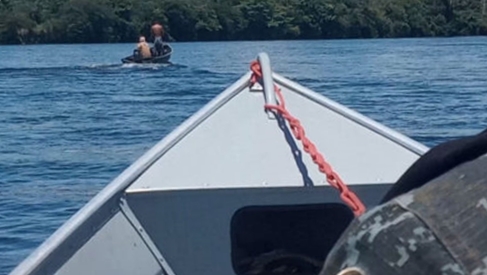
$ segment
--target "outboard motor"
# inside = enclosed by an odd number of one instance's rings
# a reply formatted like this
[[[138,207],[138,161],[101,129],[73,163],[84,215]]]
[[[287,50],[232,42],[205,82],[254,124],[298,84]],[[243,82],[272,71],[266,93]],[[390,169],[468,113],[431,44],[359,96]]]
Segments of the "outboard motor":
[[[158,55],[157,51],[155,47],[152,47],[150,48],[151,54],[153,57],[158,56]]]
[[[163,50],[164,46],[163,43],[158,42],[157,41],[154,45],[156,52],[156,56],[159,56],[163,54]]]

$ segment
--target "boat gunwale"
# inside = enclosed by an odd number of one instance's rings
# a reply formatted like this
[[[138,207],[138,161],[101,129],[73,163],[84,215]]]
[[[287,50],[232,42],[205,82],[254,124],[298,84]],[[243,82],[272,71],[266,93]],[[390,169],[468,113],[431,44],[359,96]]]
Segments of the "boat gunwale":
[[[284,77],[278,73],[272,72],[273,78],[276,83],[327,108],[333,111],[378,134],[419,155],[423,154],[429,150],[428,147],[399,132],[376,121],[366,116],[324,96],[314,91]]]
[[[90,226],[89,221],[96,213],[102,210],[101,208],[109,206],[108,201],[121,197],[124,191],[155,162],[180,140],[232,98],[238,94],[249,85],[251,73],[248,72],[239,79],[177,127],[171,132],[135,161],[78,210],[74,215],[69,218],[42,243],[35,249],[9,273],[10,275],[23,274],[31,274],[42,268],[50,258],[53,252],[61,246],[66,245],[66,240],[76,231],[81,227]],[[92,232],[93,235],[97,232]]]

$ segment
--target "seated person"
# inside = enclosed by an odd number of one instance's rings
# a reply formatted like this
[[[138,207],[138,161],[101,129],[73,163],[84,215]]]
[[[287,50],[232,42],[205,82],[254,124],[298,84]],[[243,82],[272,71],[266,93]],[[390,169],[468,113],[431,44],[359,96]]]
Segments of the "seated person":
[[[141,36],[139,39],[139,44],[138,42],[137,47],[138,57],[143,59],[152,57],[152,56],[149,44],[146,41],[144,36]]]

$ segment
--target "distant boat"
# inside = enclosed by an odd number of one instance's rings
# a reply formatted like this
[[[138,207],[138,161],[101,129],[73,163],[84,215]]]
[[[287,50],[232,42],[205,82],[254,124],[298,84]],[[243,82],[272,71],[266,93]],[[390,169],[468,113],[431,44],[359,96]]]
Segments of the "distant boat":
[[[140,274],[155,275],[284,274],[313,275],[318,273],[328,252],[354,216],[351,209],[360,210],[360,205],[375,206],[390,187],[428,148],[417,142],[292,81],[272,72],[268,56],[262,52],[252,69],[163,139],[123,172],[74,215],[27,258],[12,271],[11,275],[24,274]],[[343,203],[337,190],[330,185],[295,135],[304,135],[312,141],[324,159],[316,158],[320,164],[329,163],[331,170],[323,166],[322,170],[331,175],[333,170],[350,188],[349,199],[355,193],[359,199],[351,199],[357,208],[349,207]],[[314,147],[307,143],[307,150],[315,153]]]
[[[129,63],[141,63],[139,64],[148,63],[157,63],[155,64],[164,63],[168,63],[170,59],[173,52],[173,51],[172,47],[168,44],[164,44],[163,49],[163,53],[160,55],[154,55],[150,58],[137,58],[136,50],[135,50],[133,55],[128,56],[122,59],[121,61],[126,64]],[[154,47],[151,47],[151,52],[155,54],[155,50]]]

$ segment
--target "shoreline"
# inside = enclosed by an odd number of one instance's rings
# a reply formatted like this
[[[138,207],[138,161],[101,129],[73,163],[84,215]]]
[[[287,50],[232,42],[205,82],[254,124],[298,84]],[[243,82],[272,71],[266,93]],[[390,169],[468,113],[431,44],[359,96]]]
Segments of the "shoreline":
[[[361,40],[371,41],[378,40],[382,41],[385,40],[421,40],[444,39],[472,38],[487,37],[487,35],[457,35],[455,36],[433,36],[411,37],[387,37],[365,38],[334,38],[326,39],[328,38],[318,39],[275,39],[253,40],[213,40],[209,41],[205,40],[185,41],[180,41],[164,42],[170,44],[190,44],[199,43],[203,44],[218,43],[242,43],[265,42],[329,42]],[[0,43],[0,46],[13,46],[56,45],[98,45],[121,44],[136,44],[137,42],[135,39],[134,42],[83,42],[71,43],[67,42],[55,43],[26,43],[22,44],[18,43],[4,44]],[[153,43],[150,40],[149,43]]]

